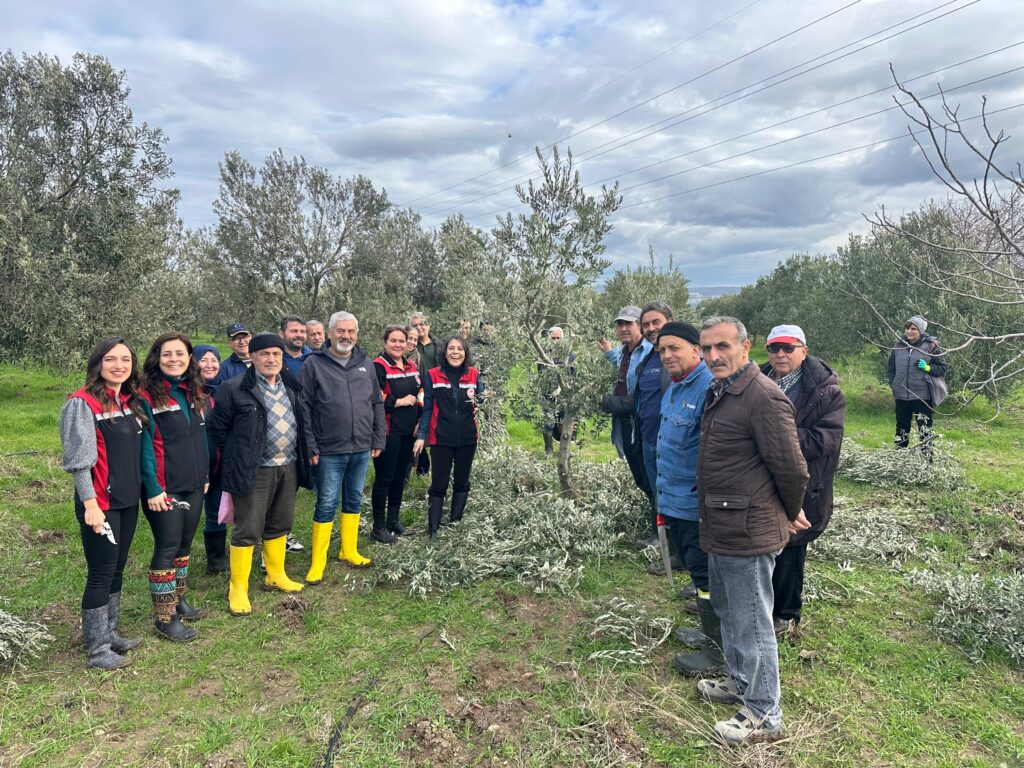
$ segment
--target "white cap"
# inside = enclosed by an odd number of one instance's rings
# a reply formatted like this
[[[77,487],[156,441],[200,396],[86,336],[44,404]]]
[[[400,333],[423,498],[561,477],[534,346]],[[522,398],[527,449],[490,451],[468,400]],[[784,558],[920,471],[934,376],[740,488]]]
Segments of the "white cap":
[[[784,343],[800,343],[806,345],[806,339],[803,331],[798,325],[778,325],[773,328],[768,335],[766,342],[768,344],[779,342]]]

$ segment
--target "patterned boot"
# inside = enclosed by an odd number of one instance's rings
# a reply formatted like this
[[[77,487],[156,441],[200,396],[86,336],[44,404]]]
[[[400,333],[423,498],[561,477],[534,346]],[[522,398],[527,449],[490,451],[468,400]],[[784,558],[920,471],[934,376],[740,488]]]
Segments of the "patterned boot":
[[[176,590],[176,569],[165,569],[150,570],[149,575],[150,590],[156,618],[154,627],[158,635],[175,642],[189,642],[195,639],[198,634],[196,630],[185,626],[180,620],[175,610],[177,601]]]

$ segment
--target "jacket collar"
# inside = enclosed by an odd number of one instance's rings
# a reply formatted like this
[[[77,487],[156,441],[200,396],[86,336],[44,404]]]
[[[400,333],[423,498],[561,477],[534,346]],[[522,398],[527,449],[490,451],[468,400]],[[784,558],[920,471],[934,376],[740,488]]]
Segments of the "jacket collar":
[[[740,395],[754,379],[761,375],[759,367],[751,360],[741,371],[737,377],[722,394],[731,394]]]

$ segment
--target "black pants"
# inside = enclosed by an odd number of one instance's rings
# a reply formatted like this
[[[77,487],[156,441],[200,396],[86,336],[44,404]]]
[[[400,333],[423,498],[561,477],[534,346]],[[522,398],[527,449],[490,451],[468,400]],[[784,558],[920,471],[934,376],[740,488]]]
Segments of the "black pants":
[[[429,495],[444,498],[448,487],[450,475],[454,466],[454,479],[452,483],[453,493],[466,492],[470,490],[469,477],[476,448],[476,444],[455,448],[438,445],[432,446],[432,471]]]
[[[699,546],[699,522],[695,520],[685,520],[666,516],[668,523],[671,542],[675,549],[677,555],[684,565],[692,580],[695,587],[699,590],[705,592],[709,591],[708,556]]]
[[[897,400],[895,401],[896,423],[896,434],[895,441],[897,448],[907,448],[909,444],[909,434],[915,414],[920,414],[917,419],[919,434],[923,445],[928,446],[931,442],[930,438],[933,421],[933,407],[930,402],[918,399],[910,400]]]
[[[222,494],[219,476],[215,481],[211,481],[209,488],[205,495],[204,504],[205,516],[204,533],[208,534],[218,532],[225,532],[227,529],[227,525],[223,523],[218,523],[218,517]]]
[[[806,544],[785,547],[776,558],[772,580],[774,595],[774,605],[773,616],[787,621],[792,620],[799,624],[801,618],[802,594],[804,579],[804,568],[807,548]]]
[[[385,505],[396,513],[401,506],[406,477],[412,461],[412,447],[415,438],[411,435],[389,435],[383,452],[378,457],[373,459],[375,474],[371,497],[372,509],[375,516],[385,513]]]
[[[123,572],[137,525],[139,507],[106,510],[105,515],[113,534],[116,544],[110,542],[106,535],[95,533],[91,526],[87,526],[84,521],[84,508],[76,505],[76,516],[80,525],[80,530],[87,567],[87,578],[82,600],[82,609],[91,609],[107,605],[110,594],[121,592]]]
[[[167,494],[174,498],[187,502],[190,506],[188,510],[176,509],[156,513],[146,506],[144,511],[153,533],[154,541],[154,551],[150,566],[150,570],[164,570],[173,568],[175,558],[189,555],[192,543],[202,512],[204,497],[203,488],[201,487],[188,493]]]

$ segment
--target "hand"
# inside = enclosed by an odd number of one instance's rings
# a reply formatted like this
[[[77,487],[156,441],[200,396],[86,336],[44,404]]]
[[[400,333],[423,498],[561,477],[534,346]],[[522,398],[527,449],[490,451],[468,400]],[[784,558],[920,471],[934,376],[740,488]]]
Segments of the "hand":
[[[919,359],[917,363],[917,367],[926,373],[930,372],[931,368],[930,364],[923,359]]]
[[[425,446],[425,440],[421,439],[417,439],[414,443],[412,451],[414,457],[418,457],[420,453],[421,453]]]
[[[319,462],[319,455],[315,454],[311,456],[310,460],[310,464],[313,466],[317,466]]]
[[[95,498],[82,502],[85,508],[84,517],[84,521],[86,525],[91,527],[96,534],[101,534],[105,518],[104,512],[99,508],[98,503]]]
[[[205,495],[209,492],[210,483],[208,482],[204,484],[204,495]]]
[[[380,456],[382,452],[381,449],[371,449],[370,453],[372,458],[376,458]]]
[[[597,346],[600,351],[604,353],[611,351],[612,347],[611,343],[606,339],[603,338],[597,341]]]
[[[147,500],[147,505],[150,511],[167,511],[169,508],[167,502],[165,493],[163,492],[153,497],[152,497]]]
[[[795,535],[799,532],[810,528],[811,524],[806,517],[804,511],[801,509],[796,519],[788,523],[789,532],[791,536]]]
[[[417,396],[413,394],[409,394],[395,401],[395,407],[403,407],[414,406],[418,404]]]

